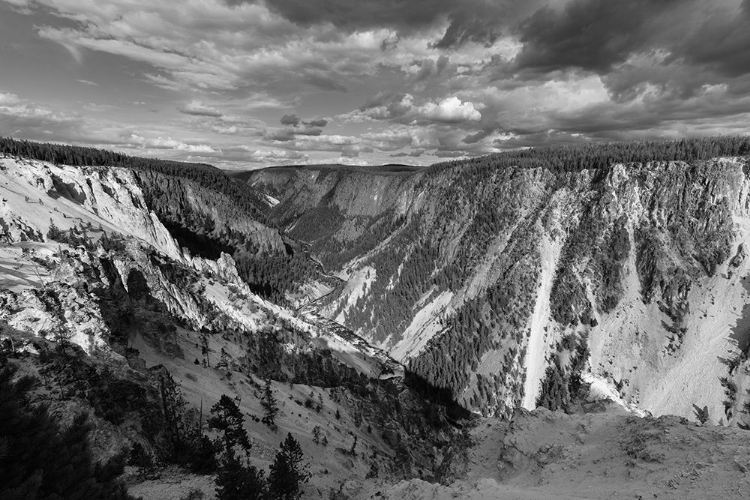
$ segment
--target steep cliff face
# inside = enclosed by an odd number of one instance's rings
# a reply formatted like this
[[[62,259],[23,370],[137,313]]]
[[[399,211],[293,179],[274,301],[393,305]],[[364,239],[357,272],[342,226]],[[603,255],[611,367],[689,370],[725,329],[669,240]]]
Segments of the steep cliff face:
[[[390,206],[372,205],[372,185],[359,180],[362,191],[338,191],[339,186],[355,186],[339,180],[326,192],[344,220],[356,220],[360,213],[380,213],[381,231],[367,229],[359,238],[375,235],[373,245],[358,252],[356,239],[342,245],[348,284],[326,298],[320,310],[377,343],[435,385],[447,388],[468,407],[487,413],[505,413],[518,404],[533,409],[540,397],[565,401],[571,396],[573,371],[585,371],[631,403],[656,414],[672,413],[693,417],[695,405],[708,405],[713,419],[738,418],[738,395],[727,401],[725,377],[729,376],[728,360],[745,354],[743,309],[748,297],[744,284],[748,193],[746,158],[725,158],[710,161],[619,164],[601,169],[554,173],[543,169],[456,167],[409,174],[391,188]],[[303,207],[316,206],[302,193],[321,182],[311,175],[308,185],[299,180],[296,170],[282,179],[260,172],[254,184],[279,200],[272,213],[285,214],[290,228],[303,222]],[[702,374],[698,383],[689,378],[696,370]]]

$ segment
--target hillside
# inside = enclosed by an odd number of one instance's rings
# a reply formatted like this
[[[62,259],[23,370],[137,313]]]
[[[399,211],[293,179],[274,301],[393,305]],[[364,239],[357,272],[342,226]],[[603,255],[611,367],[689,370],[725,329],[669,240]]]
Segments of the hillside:
[[[564,408],[574,399],[582,373],[604,385],[630,404],[657,415],[672,414],[693,418],[693,405],[708,405],[712,420],[745,424],[742,366],[746,363],[748,340],[745,335],[747,219],[747,140],[740,137],[658,143],[646,142],[523,151],[437,165],[425,171],[394,176],[356,172],[334,175],[321,169],[269,169],[256,172],[247,180],[252,187],[280,201],[268,213],[282,227],[315,235],[312,253],[348,282],[316,304],[321,314],[340,322],[382,348],[436,386],[446,388],[465,406],[486,415],[511,413],[514,406]],[[700,384],[693,383],[696,366],[701,368]]]
[[[0,263],[3,283],[0,292],[1,362],[38,379],[31,400],[48,406],[65,425],[80,411],[90,415],[93,425],[90,438],[95,458],[127,456],[137,443],[160,464],[177,464],[190,470],[196,466],[191,457],[204,456],[200,436],[217,437],[218,431],[207,426],[208,413],[224,394],[236,399],[250,441],[249,464],[267,471],[280,443],[289,432],[299,442],[314,477],[304,490],[309,493],[334,491],[345,479],[363,478],[374,469],[384,477],[433,477],[443,451],[449,449],[453,432],[446,419],[447,408],[432,406],[406,382],[401,365],[351,332],[318,316],[285,308],[256,294],[229,253],[219,252],[218,258],[196,255],[180,245],[148,198],[164,179],[121,167],[76,167],[8,156],[0,158]],[[150,498],[180,498],[187,492],[151,482],[155,473],[135,467],[127,474],[131,492]],[[211,214],[212,207],[192,184],[170,182],[171,191],[193,188],[182,213]],[[279,407],[274,423],[263,422],[266,384]],[[208,476],[192,476],[189,481],[210,497],[215,489],[211,470]],[[274,235],[253,221],[225,222],[230,227]]]

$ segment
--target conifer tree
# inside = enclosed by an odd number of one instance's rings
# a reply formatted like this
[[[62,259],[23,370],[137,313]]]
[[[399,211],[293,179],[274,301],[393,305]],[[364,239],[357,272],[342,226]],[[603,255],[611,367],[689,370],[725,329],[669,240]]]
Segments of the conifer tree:
[[[266,486],[264,482],[263,473],[253,466],[249,465],[245,465],[235,456],[233,452],[229,452],[225,458],[215,480],[217,486],[216,490],[217,500],[262,500],[266,498]]]
[[[235,402],[228,395],[222,395],[219,400],[211,409],[211,415],[207,421],[209,427],[218,430],[222,432],[226,455],[231,454],[236,444],[241,446],[243,450],[248,451],[251,447],[247,433],[244,427],[244,418],[241,411]]]
[[[266,379],[265,384],[264,395],[261,402],[264,412],[264,416],[262,420],[265,424],[272,428],[276,428],[275,419],[278,413],[278,404],[273,392],[270,379]]]
[[[270,468],[270,472],[268,480],[268,490],[269,498],[275,500],[293,500],[301,497],[302,493],[301,488],[309,479],[310,475],[307,464],[303,463],[303,453],[299,444],[289,432],[285,440],[281,445],[274,461]]]
[[[320,442],[321,438],[322,430],[320,426],[315,426],[312,431],[313,435],[313,441],[316,445],[321,443]]]
[[[162,402],[162,409],[165,421],[165,429],[169,440],[170,448],[169,452],[173,459],[179,461],[184,459],[183,453],[187,442],[185,434],[183,415],[185,405],[179,385],[174,380],[169,372],[165,371],[160,374],[160,391]]]

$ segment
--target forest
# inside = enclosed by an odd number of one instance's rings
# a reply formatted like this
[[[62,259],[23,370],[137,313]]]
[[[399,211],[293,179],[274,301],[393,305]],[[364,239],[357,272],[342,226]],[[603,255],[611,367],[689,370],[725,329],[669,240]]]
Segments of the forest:
[[[574,172],[586,169],[602,169],[618,163],[644,163],[658,161],[681,161],[688,162],[726,156],[745,156],[750,154],[750,136],[720,136],[717,137],[686,139],[674,141],[642,141],[599,143],[571,146],[551,146],[504,152],[470,159],[439,163],[430,167],[430,172],[435,173],[448,169],[458,167],[465,171],[489,167],[499,169],[515,167],[520,168],[542,168],[554,172]]]
[[[265,213],[265,203],[252,191],[246,189],[220,170],[210,165],[136,157],[110,151],[93,148],[58,144],[16,140],[8,137],[0,137],[0,152],[8,155],[28,158],[60,165],[99,167],[119,167],[135,170],[156,172],[166,175],[191,180],[206,188],[222,193],[227,196],[242,210],[247,212],[256,220],[267,224]]]

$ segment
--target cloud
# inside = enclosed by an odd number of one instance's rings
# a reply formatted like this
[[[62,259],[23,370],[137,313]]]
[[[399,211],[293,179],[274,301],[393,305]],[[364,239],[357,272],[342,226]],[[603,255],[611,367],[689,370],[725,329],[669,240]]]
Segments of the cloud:
[[[431,78],[435,78],[440,76],[449,64],[450,58],[445,55],[441,55],[435,59],[431,59],[415,60],[411,65],[406,68],[407,72],[414,74],[415,81],[420,82]]]
[[[95,82],[88,80],[83,79],[79,79],[78,82],[88,85],[93,86],[98,86],[99,84]]]
[[[218,151],[211,146],[204,144],[191,144],[169,137],[165,138],[161,137],[152,138],[148,138],[135,134],[131,134],[125,138],[128,142],[145,148],[177,150],[192,153],[215,153]]]
[[[32,61],[35,47],[52,41],[65,49],[92,74],[107,74],[114,66],[127,69],[123,90],[140,92],[124,99],[101,80],[95,104],[80,101],[51,105],[0,92],[0,131],[37,139],[106,144],[173,158],[212,158],[220,164],[272,160],[279,150],[320,162],[340,154],[353,161],[386,159],[393,155],[461,157],[538,144],[747,132],[750,121],[750,0],[634,0],[627,2],[604,0],[306,0],[186,0],[179,4],[141,0],[5,0],[19,20],[20,12],[29,15],[29,41],[42,37],[42,43],[13,40],[7,46]],[[49,78],[48,94],[79,84],[69,78]],[[142,95],[142,105],[126,107],[134,95]],[[143,139],[140,143],[127,139],[134,133]]]
[[[301,136],[320,136],[322,133],[322,129],[318,128],[286,127],[281,128],[270,128],[266,129],[263,135],[264,140],[271,141],[285,142],[292,141]]]
[[[329,124],[327,119],[321,119],[323,118],[319,119],[313,119],[306,121],[302,123],[309,127],[321,127],[319,128],[325,127]]]
[[[387,120],[397,123],[417,123],[425,125],[432,123],[457,124],[464,122],[475,122],[481,119],[482,115],[472,102],[465,102],[456,96],[446,97],[438,102],[428,101],[421,104],[416,104],[414,96],[410,94],[398,94],[392,95],[378,94],[360,109],[341,116],[340,118],[346,121]]]
[[[302,125],[309,128],[322,128],[328,125],[328,120],[323,118],[319,118],[307,120],[303,120],[299,118],[296,114],[286,114],[281,117],[280,122],[282,125],[294,127],[298,127]]]
[[[750,20],[750,0],[745,0],[738,8],[724,7],[719,6],[714,8],[710,15],[704,17],[697,29],[693,31],[683,44],[678,44],[675,50],[676,54],[692,64],[709,68],[724,76],[735,77],[750,73],[750,31],[748,27]]]
[[[280,122],[282,125],[293,126],[295,127],[299,125],[301,120],[300,119],[297,115],[293,114],[286,114],[281,117]]]
[[[481,119],[481,113],[476,110],[472,102],[462,102],[458,97],[449,97],[441,101],[437,104],[429,102],[416,109],[420,115],[430,120],[447,123],[455,123],[465,121],[477,121]]]
[[[247,146],[234,146],[221,149],[221,154],[223,159],[238,162],[266,163],[266,165],[275,164],[286,164],[296,162],[306,162],[309,158],[309,156],[301,152],[278,149],[260,148],[255,148]]]
[[[182,113],[195,116],[216,117],[221,117],[222,113],[217,109],[215,107],[209,106],[198,100],[193,100],[177,109]]]
[[[0,92],[0,107],[8,107],[20,103],[20,99],[16,94]]]
[[[607,0],[573,0],[562,8],[544,6],[522,22],[517,28],[519,39],[524,46],[516,60],[517,67],[522,70],[551,71],[577,68],[604,73],[614,65],[626,61],[630,54],[643,48],[653,39],[661,15],[682,0],[632,0],[625,2],[614,2]]]
[[[80,115],[64,112],[39,105],[21,98],[16,94],[0,92],[0,136],[11,136],[19,138],[43,141],[64,141],[81,140],[87,136],[83,129],[83,121]]]
[[[391,154],[390,156],[395,158],[406,157],[411,157],[415,158],[420,157],[425,154],[425,150],[420,148],[421,149],[415,149],[410,152],[402,152]]]
[[[264,0],[271,11],[300,26],[306,27],[328,23],[347,33],[384,28],[393,29],[398,35],[382,39],[383,50],[387,50],[397,44],[400,36],[408,36],[438,28],[440,33],[433,45],[441,49],[455,49],[469,42],[490,45],[501,35],[503,28],[511,24],[540,2],[533,0],[409,0],[363,0],[356,2],[345,0]],[[229,4],[238,5],[257,2],[253,0],[230,0]]]
[[[335,78],[322,72],[310,72],[302,79],[307,83],[320,89],[328,91],[347,92],[348,90],[346,86]]]

